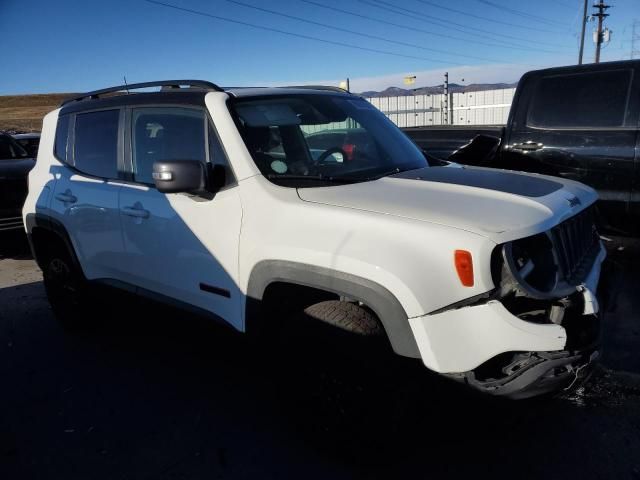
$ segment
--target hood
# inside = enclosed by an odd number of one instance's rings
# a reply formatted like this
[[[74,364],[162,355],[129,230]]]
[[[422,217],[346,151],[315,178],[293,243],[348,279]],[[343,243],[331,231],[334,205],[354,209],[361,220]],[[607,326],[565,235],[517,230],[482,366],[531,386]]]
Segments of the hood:
[[[412,219],[465,230],[491,238],[498,243],[535,234],[548,229],[583,210],[597,200],[597,195],[593,189],[574,181],[532,174],[493,169],[472,167],[456,168],[429,167],[397,174],[374,181],[339,186],[298,189],[299,197],[304,201],[349,208]]]

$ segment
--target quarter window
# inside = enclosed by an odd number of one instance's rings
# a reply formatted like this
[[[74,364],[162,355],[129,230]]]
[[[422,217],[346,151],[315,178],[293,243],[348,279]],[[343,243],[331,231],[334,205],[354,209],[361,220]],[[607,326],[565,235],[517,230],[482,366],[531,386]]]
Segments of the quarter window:
[[[58,118],[56,130],[55,139],[54,153],[57,159],[58,159],[66,163],[67,159],[67,146],[70,115],[66,115]]]
[[[615,70],[610,71],[551,76],[540,80],[534,93],[528,115],[527,122],[528,126],[547,128],[612,128],[624,126],[631,78],[631,70]]]
[[[117,178],[118,129],[120,110],[108,110],[79,114],[75,118],[74,163],[75,168],[82,172],[95,176],[106,178]]]
[[[153,184],[152,172],[154,163],[161,161],[197,160],[202,162],[206,162],[205,119],[203,110],[176,107],[168,108],[150,108],[133,109],[132,126],[132,153],[134,180],[142,183]]]

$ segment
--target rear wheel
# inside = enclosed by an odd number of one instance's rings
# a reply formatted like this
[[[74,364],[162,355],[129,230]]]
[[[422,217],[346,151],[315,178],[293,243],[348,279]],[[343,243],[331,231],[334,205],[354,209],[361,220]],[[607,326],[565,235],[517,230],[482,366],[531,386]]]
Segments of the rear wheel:
[[[44,259],[43,272],[44,284],[47,296],[55,316],[65,329],[78,329],[88,326],[87,318],[88,294],[87,283],[79,269],[75,266],[68,253],[63,248],[55,248]]]

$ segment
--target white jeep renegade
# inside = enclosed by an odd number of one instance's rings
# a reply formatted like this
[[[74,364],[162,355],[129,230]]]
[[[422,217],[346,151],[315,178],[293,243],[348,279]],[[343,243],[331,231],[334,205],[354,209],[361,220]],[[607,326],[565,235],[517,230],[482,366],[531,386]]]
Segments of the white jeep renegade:
[[[574,382],[598,354],[598,305],[595,294],[605,253],[593,223],[594,190],[574,181],[515,172],[444,165],[428,159],[394,124],[362,98],[331,87],[242,88],[223,89],[203,81],[166,81],[109,88],[69,100],[45,117],[37,163],[29,177],[29,194],[22,214],[34,254],[43,271],[46,291],[57,318],[69,325],[88,318],[83,293],[89,284],[105,283],[216,318],[242,332],[266,331],[278,322],[264,312],[299,311],[340,335],[381,337],[397,355],[419,359],[429,369],[489,393],[517,398],[558,390]]]

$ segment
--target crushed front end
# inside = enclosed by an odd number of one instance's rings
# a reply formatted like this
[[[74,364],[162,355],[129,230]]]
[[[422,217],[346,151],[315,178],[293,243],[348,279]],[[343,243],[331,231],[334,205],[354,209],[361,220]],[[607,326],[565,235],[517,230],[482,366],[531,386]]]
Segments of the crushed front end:
[[[425,365],[438,372],[486,393],[513,398],[525,398],[569,388],[580,384],[589,374],[599,353],[600,319],[599,315],[598,286],[602,262],[606,254],[594,225],[593,211],[590,207],[546,232],[497,246],[492,259],[492,273],[496,288],[491,292],[411,321]]]

